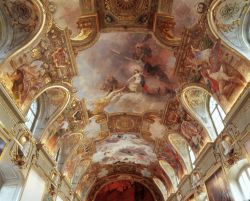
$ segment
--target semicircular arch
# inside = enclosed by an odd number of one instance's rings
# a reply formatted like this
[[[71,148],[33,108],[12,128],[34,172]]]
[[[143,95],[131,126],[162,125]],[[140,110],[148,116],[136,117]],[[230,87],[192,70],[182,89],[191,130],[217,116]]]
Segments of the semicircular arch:
[[[181,103],[191,116],[201,123],[206,130],[211,140],[214,140],[216,137],[216,132],[212,122],[211,119],[209,112],[208,105],[209,100],[212,95],[209,91],[202,87],[197,85],[186,85],[188,86],[184,86],[181,92],[180,99]]]

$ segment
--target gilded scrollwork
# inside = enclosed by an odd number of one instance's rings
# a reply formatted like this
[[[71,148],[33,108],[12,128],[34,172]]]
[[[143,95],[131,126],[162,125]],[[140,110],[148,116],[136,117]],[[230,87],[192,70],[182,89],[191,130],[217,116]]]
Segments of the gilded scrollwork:
[[[232,0],[228,1],[221,1],[213,2],[211,10],[208,17],[208,21],[213,34],[217,37],[219,37],[225,42],[226,46],[230,49],[234,49],[240,54],[249,59],[249,42],[247,39],[247,34],[246,32],[247,28],[246,21],[249,20],[249,1],[243,1]]]
[[[108,126],[111,133],[128,132],[132,132],[136,133],[140,132],[141,128],[142,119],[141,116],[137,115],[121,114],[116,114],[112,115],[112,114],[108,116]]]
[[[94,44],[98,38],[99,34],[99,22],[98,15],[96,14],[88,14],[90,15],[83,16],[78,19],[77,26],[80,32],[77,36],[71,37],[71,42],[74,49],[75,54],[77,54],[78,51],[85,49]]]
[[[173,17],[167,15],[161,14],[156,14],[155,17],[154,27],[153,30],[155,35],[164,45],[169,46],[179,46],[181,43],[181,38],[180,38],[176,36],[175,35],[173,31],[176,24]]]
[[[221,161],[225,168],[230,168],[240,160],[242,159],[243,148],[240,144],[237,139],[239,133],[235,127],[236,126],[230,125],[228,125],[220,135],[219,141],[218,139],[217,142],[217,148],[219,152],[221,157]]]

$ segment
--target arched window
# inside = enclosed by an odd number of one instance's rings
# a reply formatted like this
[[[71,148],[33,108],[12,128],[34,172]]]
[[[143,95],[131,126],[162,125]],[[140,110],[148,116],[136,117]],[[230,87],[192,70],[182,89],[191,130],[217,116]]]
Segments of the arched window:
[[[223,110],[213,97],[211,96],[209,100],[209,110],[212,121],[213,124],[217,135],[218,136],[224,128],[224,124],[223,121],[225,117],[226,116],[224,111]]]
[[[192,166],[193,170],[195,167],[195,163],[194,165],[196,158],[193,151],[192,150],[192,149],[189,145],[188,148],[190,159]]]
[[[250,185],[250,167],[246,167],[248,168],[243,169],[239,175],[238,180],[238,186],[245,200],[250,200],[250,193],[249,189]]]
[[[38,103],[37,101],[33,101],[26,116],[27,120],[25,124],[26,124],[26,126],[30,129],[28,130],[33,131],[35,126],[38,115]]]

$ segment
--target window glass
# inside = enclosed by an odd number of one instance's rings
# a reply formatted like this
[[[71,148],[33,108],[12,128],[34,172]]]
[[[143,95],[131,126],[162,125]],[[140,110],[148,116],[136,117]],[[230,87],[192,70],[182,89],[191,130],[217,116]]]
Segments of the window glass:
[[[226,115],[223,110],[213,97],[210,97],[209,105],[209,109],[211,117],[214,127],[216,131],[217,136],[223,131],[224,127],[223,119],[224,119]]]
[[[194,163],[196,159],[194,154],[190,146],[188,147],[191,161],[193,169],[194,167],[195,169],[195,167]]]
[[[215,110],[212,114],[212,118],[214,122],[214,124],[218,134],[220,134],[223,129],[224,129],[224,125],[221,118],[219,113],[218,110]]]
[[[217,104],[215,100],[213,99],[215,98],[210,97],[209,107],[210,109],[210,113],[212,113],[216,107]]]
[[[222,118],[223,119],[224,119],[226,115],[222,108],[218,105],[218,107],[220,114]]]
[[[27,123],[25,123],[27,127],[31,130],[33,129],[35,122],[36,117],[38,110],[38,108],[37,101],[34,101],[31,105],[29,110],[26,116],[27,121],[25,122]]]

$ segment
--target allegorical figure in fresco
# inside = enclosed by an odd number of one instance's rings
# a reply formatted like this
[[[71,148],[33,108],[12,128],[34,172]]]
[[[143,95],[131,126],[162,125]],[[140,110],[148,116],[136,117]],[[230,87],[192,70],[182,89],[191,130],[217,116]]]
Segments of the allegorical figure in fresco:
[[[148,44],[144,43],[137,43],[135,46],[133,56],[133,60],[134,58],[137,62],[141,62],[141,64],[143,67],[144,73],[145,73],[151,76],[155,76],[159,78],[159,80],[160,80],[165,83],[170,83],[169,79],[167,75],[163,70],[160,64],[154,64],[154,61],[155,59],[152,54],[152,50],[150,46]]]
[[[142,41],[135,43],[135,45],[131,48],[133,52],[122,53],[118,51],[113,49],[111,50],[113,54],[122,58],[130,62],[135,64],[136,68],[137,69],[138,69],[147,80],[152,80],[152,82],[157,83],[158,83],[156,87],[155,83],[154,86],[148,85],[148,87],[147,94],[154,95],[166,95],[175,91],[173,90],[175,83],[173,83],[169,78],[166,72],[165,73],[166,64],[159,55],[155,54],[152,53],[154,53],[154,49],[150,46],[150,42],[149,41],[152,37],[153,36],[149,34],[144,37]]]
[[[130,77],[127,81],[127,88],[132,92],[148,92],[148,90],[145,83],[145,78],[142,72],[141,72],[137,69],[135,70],[134,71],[134,75]]]
[[[67,69],[66,67],[68,63],[67,56],[67,54],[66,54],[64,49],[62,48],[57,48],[52,54],[52,56],[53,62],[56,68],[57,72],[59,76],[59,78],[62,78],[67,75]]]
[[[228,63],[223,60],[223,55],[221,47],[221,41],[217,40],[213,47],[214,48],[202,50],[196,49],[191,46],[191,49],[189,57],[189,61],[193,64],[194,68],[200,69],[199,71],[204,80],[207,85],[217,97],[220,101],[221,98],[228,100],[232,94],[235,88],[244,85],[245,81],[244,77],[235,69]]]
[[[22,104],[26,99],[33,89],[34,90],[40,88],[42,84],[41,77],[42,77],[41,72],[35,69],[35,67],[24,64],[25,65],[23,65],[16,69],[16,71],[11,75],[9,77],[13,84],[11,89],[13,93],[15,98]]]
[[[181,129],[182,133],[188,141],[192,143],[192,147],[196,149],[194,150],[199,150],[203,144],[202,128],[201,128],[193,123],[194,122],[184,121],[181,124]]]

